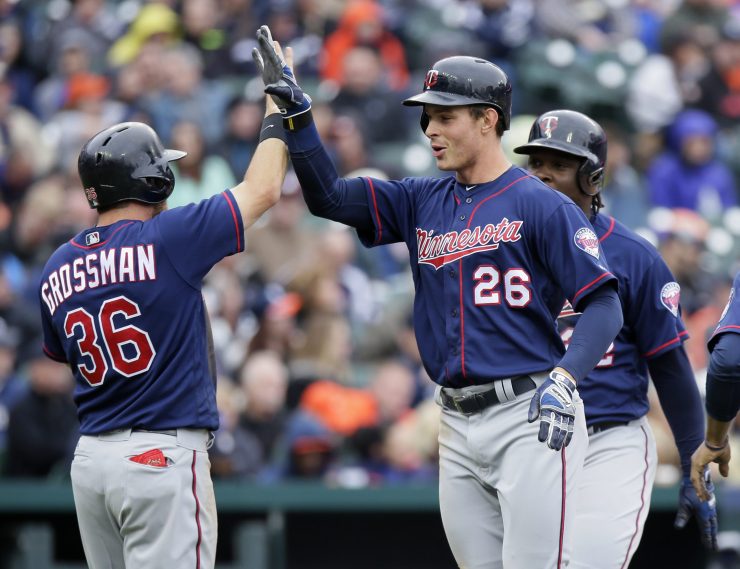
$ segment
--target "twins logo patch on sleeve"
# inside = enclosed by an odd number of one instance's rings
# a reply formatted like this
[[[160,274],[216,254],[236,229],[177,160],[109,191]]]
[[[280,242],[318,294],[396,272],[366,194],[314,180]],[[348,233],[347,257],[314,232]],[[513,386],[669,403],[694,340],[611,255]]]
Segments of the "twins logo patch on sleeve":
[[[663,306],[671,312],[674,317],[678,317],[678,313],[680,300],[680,285],[676,282],[667,282],[662,288],[660,292],[660,299]]]
[[[577,247],[597,259],[600,259],[599,241],[597,236],[593,230],[586,227],[582,227],[575,232],[574,241]]]

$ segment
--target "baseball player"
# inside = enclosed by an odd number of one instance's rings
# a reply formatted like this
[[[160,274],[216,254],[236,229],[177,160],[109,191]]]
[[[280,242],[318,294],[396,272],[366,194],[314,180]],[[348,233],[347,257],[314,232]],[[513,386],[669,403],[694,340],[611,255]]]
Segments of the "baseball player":
[[[98,210],[97,225],[78,234],[52,254],[44,269],[40,289],[45,352],[52,359],[69,364],[76,378],[75,398],[82,431],[70,472],[82,542],[91,569],[115,568],[214,567],[217,536],[217,518],[208,454],[212,432],[218,428],[213,361],[209,358],[210,338],[208,320],[201,292],[201,280],[218,260],[244,250],[244,230],[278,200],[288,161],[278,110],[268,97],[262,139],[241,184],[199,203],[169,210],[166,203],[176,184],[169,162],[185,156],[183,151],[165,149],[156,133],[146,124],[132,122],[117,124],[93,136],[82,148],[77,164],[89,206]]]
[[[696,450],[692,456],[691,479],[700,498],[709,501],[713,500],[712,485],[707,476],[707,465],[712,462],[718,463],[720,475],[727,477],[729,473],[729,463],[731,456],[729,441],[729,433],[740,406],[740,391],[738,387],[740,380],[740,305],[740,271],[735,277],[729,299],[718,324],[708,343],[710,358],[706,383],[706,401],[707,419],[705,440]]]
[[[586,115],[568,110],[554,110],[539,116],[531,129],[528,143],[513,150],[528,155],[529,170],[551,187],[570,197],[588,215],[611,268],[619,281],[619,293],[624,315],[624,326],[593,370],[578,382],[579,392],[585,404],[589,443],[580,484],[571,567],[610,569],[627,567],[639,543],[648,512],[657,463],[656,445],[645,414],[648,410],[648,371],[652,378],[679,450],[684,474],[676,525],[683,528],[692,513],[697,516],[705,543],[712,548],[716,542],[716,514],[713,503],[700,503],[690,483],[690,456],[703,437],[701,399],[683,344],[687,336],[679,310],[680,287],[654,247],[612,217],[599,213],[608,139],[600,126]],[[571,339],[581,311],[566,304],[559,320],[561,335],[566,345]]]
[[[576,383],[595,365],[623,323],[613,276],[605,264],[597,238],[580,209],[570,200],[506,161],[500,139],[510,120],[511,86],[503,70],[488,61],[471,57],[451,57],[436,62],[426,75],[423,92],[405,101],[405,105],[422,106],[421,123],[439,169],[455,174],[442,178],[407,178],[393,182],[369,178],[339,179],[312,122],[309,99],[294,82],[289,68],[276,58],[267,42],[260,42],[263,57],[284,70],[283,78],[274,84],[266,80],[266,92],[290,104],[284,121],[291,158],[311,212],[353,226],[366,247],[404,241],[409,249],[415,286],[414,325],[424,367],[437,386],[436,397],[442,408],[440,435],[440,502],[443,524],[454,556],[461,568],[566,568],[570,554],[573,495],[587,445],[585,421]],[[566,298],[585,314],[574,333],[577,345],[566,353],[554,322]]]

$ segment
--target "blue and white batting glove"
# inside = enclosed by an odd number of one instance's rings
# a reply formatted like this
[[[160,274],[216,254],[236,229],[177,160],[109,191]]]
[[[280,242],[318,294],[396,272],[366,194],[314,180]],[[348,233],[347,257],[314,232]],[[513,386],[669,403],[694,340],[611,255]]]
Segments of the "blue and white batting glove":
[[[530,404],[528,416],[528,422],[532,423],[539,418],[540,422],[538,437],[539,442],[547,442],[547,446],[552,449],[558,451],[567,446],[572,438],[576,411],[573,402],[573,393],[577,385],[569,378],[560,372],[552,371],[546,381],[535,391]]]
[[[291,119],[308,112],[311,107],[311,100],[298,85],[291,69],[277,52],[268,26],[264,25],[257,30],[258,47],[253,48],[252,54],[253,59],[262,76],[265,87],[265,93],[269,94],[279,109],[284,119]]]
[[[680,490],[678,512],[673,525],[680,530],[685,527],[692,515],[696,517],[701,535],[701,540],[706,548],[717,551],[717,535],[718,527],[714,487],[708,467],[704,474],[705,487],[710,497],[706,502],[700,499],[688,475],[683,478]]]

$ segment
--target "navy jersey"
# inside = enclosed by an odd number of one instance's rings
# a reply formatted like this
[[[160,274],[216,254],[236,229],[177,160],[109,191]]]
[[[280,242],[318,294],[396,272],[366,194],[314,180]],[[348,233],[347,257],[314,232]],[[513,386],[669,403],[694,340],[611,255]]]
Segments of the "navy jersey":
[[[365,245],[371,246],[403,241],[408,245],[415,287],[414,322],[417,340],[426,370],[432,379],[443,386],[458,387],[553,369],[565,352],[555,322],[566,297],[576,306],[589,292],[616,279],[608,270],[597,239],[583,212],[568,198],[550,188],[520,168],[512,167],[495,181],[470,187],[460,184],[453,178],[408,178],[398,181],[365,180],[374,228],[373,234],[359,235]]]
[[[718,324],[711,336],[708,342],[708,348],[711,353],[720,335],[726,333],[740,333],[740,272],[738,272],[734,279],[727,304],[723,311]]]
[[[648,242],[610,216],[599,214],[591,220],[609,264],[619,283],[619,296],[623,309],[624,325],[597,366],[578,385],[579,393],[584,401],[588,424],[610,421],[629,421],[644,416],[649,409],[647,360],[678,347],[688,336],[680,316],[680,287],[656,249]],[[561,335],[567,344],[578,316],[570,306],[566,305],[559,320]]]
[[[217,430],[218,417],[215,399],[215,380],[209,367],[206,313],[201,291],[202,280],[212,266],[224,257],[244,250],[244,227],[234,196],[228,191],[201,202],[166,211],[145,222],[127,220],[85,230],[59,248],[49,259],[42,274],[40,293],[45,352],[53,359],[69,363],[76,379],[74,395],[83,434],[89,435],[127,427],[160,430],[189,427]]]

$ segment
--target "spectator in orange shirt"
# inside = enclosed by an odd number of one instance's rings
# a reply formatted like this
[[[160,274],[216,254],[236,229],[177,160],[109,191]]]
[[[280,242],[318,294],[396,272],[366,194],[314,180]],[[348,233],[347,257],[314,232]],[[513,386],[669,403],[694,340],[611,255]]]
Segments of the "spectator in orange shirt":
[[[387,74],[386,80],[391,89],[398,90],[405,88],[409,75],[404,48],[400,40],[384,25],[384,8],[373,0],[354,0],[348,4],[339,22],[338,29],[326,38],[321,63],[321,75],[323,79],[331,80],[341,85],[344,56],[355,46],[365,46],[375,49],[379,55]]]

